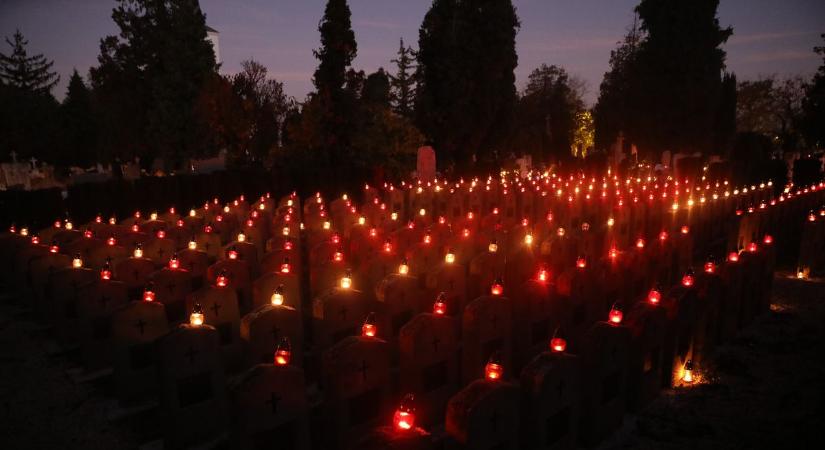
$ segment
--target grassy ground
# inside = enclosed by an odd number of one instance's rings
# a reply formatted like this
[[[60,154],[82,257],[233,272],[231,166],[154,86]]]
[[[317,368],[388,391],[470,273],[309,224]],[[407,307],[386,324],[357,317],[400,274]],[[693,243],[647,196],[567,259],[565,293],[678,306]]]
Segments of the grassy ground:
[[[638,416],[628,416],[624,427],[599,447],[603,449],[641,448],[646,449],[777,449],[820,448],[818,438],[825,427],[825,282],[801,281],[780,276],[776,280],[771,312],[760,318],[730,343],[718,349],[716,357],[703,368],[705,382],[691,387],[666,391]],[[0,449],[56,448],[111,449],[134,448],[151,439],[138,419],[114,423],[108,419],[115,405],[105,383],[77,383],[66,373],[74,364],[72,354],[55,354],[53,341],[16,308],[3,304],[0,308]]]

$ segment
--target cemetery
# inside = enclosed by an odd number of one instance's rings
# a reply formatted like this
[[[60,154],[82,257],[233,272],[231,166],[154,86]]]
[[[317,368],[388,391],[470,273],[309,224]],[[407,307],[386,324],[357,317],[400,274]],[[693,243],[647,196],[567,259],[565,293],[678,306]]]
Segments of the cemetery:
[[[728,0],[403,0],[87,0],[79,1],[0,1],[0,418],[0,450],[248,450],[758,450],[819,448],[825,416],[825,38],[825,1],[739,2]]]
[[[770,181],[748,186],[673,175],[597,174],[503,171],[489,178],[410,180],[336,195],[245,193],[232,198],[205,198],[196,205],[158,204],[156,208],[133,211],[129,216],[56,217],[47,228],[15,223],[1,237],[3,286],[29,318],[54,339],[55,352],[73,355],[75,382],[109,386],[91,395],[107,397],[114,425],[141,419],[144,441],[162,441],[163,448],[404,449],[558,449],[597,445],[621,428],[626,414],[642,411],[663,392],[677,392],[706,383],[704,366],[717,349],[770,309],[776,262],[798,254],[792,275],[801,280],[825,273],[825,184],[776,186]]]

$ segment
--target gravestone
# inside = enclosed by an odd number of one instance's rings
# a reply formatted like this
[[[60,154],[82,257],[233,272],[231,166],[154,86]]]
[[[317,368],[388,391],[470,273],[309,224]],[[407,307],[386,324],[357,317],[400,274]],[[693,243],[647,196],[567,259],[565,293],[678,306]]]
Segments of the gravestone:
[[[389,393],[390,377],[389,369],[390,361],[388,344],[383,340],[371,337],[357,336],[349,336],[323,352],[322,359],[322,384],[325,394],[325,421],[327,430],[324,448],[335,448],[344,447],[343,443],[352,442],[368,430],[388,417],[389,412],[386,408]]]
[[[287,365],[281,366],[269,363],[255,365],[231,384],[229,388],[233,415],[231,441],[234,448],[254,450],[268,448],[275,448],[287,450],[310,450],[309,407],[306,395],[306,390],[303,371],[296,367]]]
[[[400,385],[403,392],[416,392],[417,416],[422,424],[430,425],[442,420],[447,402],[459,385],[459,371],[457,330],[453,319],[443,315],[428,313],[420,313],[402,326],[398,335],[400,357],[399,364]]]
[[[653,304],[648,301],[644,301],[637,304],[628,312],[626,326],[631,330],[631,336],[627,385],[627,406],[630,411],[639,411],[657,397],[661,386],[662,371],[670,368],[664,367],[663,354],[666,324],[665,312],[661,305]]]
[[[600,441],[621,426],[625,409],[625,403],[627,364],[630,346],[630,331],[626,327],[614,325],[606,322],[596,322],[585,336],[581,347],[582,418],[579,424],[579,441],[586,445],[592,445]]]
[[[78,296],[77,306],[77,326],[79,338],[81,359],[87,371],[92,371],[113,365],[115,352],[115,345],[112,321],[114,313],[128,303],[128,289],[124,283],[111,280],[98,280],[82,287]]]
[[[273,358],[273,352],[282,338],[286,336],[291,344],[292,359],[291,364],[298,367],[303,366],[303,348],[304,338],[302,318],[299,311],[288,305],[278,305],[266,304],[258,307],[241,319],[240,336],[246,346],[247,364],[252,365],[271,362]]]
[[[157,393],[155,355],[155,340],[166,333],[169,329],[164,307],[161,303],[140,301],[127,304],[112,314],[112,337],[114,344],[114,377],[116,394],[122,404],[126,404],[142,400]]]
[[[243,362],[243,344],[240,338],[240,314],[237,294],[231,287],[209,286],[204,286],[187,297],[187,311],[192,311],[195,304],[199,304],[203,307],[204,323],[213,327],[217,332],[220,356],[227,371],[232,372],[238,369]]]
[[[485,295],[469,303],[462,314],[462,338],[464,346],[462,353],[462,378],[465,383],[477,377],[493,353],[499,352],[504,366],[512,368],[512,307],[510,299],[497,295]]]
[[[184,269],[173,269],[166,267],[153,273],[150,278],[151,289],[156,295],[155,301],[164,304],[167,316],[170,323],[178,323],[188,319],[186,307],[186,298],[192,291],[192,279],[189,272]]]
[[[522,390],[521,413],[522,431],[521,444],[530,448],[553,449],[572,449],[576,448],[581,391],[579,359],[575,356],[562,352],[542,352],[524,367],[520,377]]]
[[[459,444],[462,449],[471,450],[515,450],[519,448],[519,392],[517,386],[507,383],[483,379],[474,381],[450,399],[447,407],[445,428],[448,436]]]
[[[227,403],[223,369],[220,354],[219,332],[210,326],[182,324],[158,339],[157,345],[159,389],[161,404],[160,415],[164,436],[165,445],[171,448],[184,448],[214,439],[227,427],[226,411]]]

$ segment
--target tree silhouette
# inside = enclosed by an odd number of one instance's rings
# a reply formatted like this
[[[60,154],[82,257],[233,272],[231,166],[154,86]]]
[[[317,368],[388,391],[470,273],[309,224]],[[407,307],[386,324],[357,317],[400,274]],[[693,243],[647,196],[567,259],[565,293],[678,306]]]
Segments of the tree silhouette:
[[[41,53],[29,57],[26,48],[28,42],[18,28],[11,40],[6,36],[6,42],[12,49],[9,55],[0,53],[0,82],[26,92],[41,94],[49,94],[54,86],[58,83],[60,78],[57,73],[51,71],[54,61],[49,61]]]
[[[417,54],[420,76],[417,92],[416,118],[420,128],[435,145],[442,166],[454,165],[459,171],[468,171],[480,164],[492,167],[495,151],[504,149],[504,141],[509,134],[516,103],[516,95],[514,69],[518,65],[514,39],[520,24],[511,0],[435,0],[426,15],[419,31],[419,49]]]
[[[393,106],[395,112],[406,117],[412,117],[413,111],[415,104],[415,88],[416,80],[415,53],[412,47],[403,45],[405,40],[401,39],[396,59],[390,60],[397,65],[397,70],[395,75],[390,75],[391,93],[391,98]]]

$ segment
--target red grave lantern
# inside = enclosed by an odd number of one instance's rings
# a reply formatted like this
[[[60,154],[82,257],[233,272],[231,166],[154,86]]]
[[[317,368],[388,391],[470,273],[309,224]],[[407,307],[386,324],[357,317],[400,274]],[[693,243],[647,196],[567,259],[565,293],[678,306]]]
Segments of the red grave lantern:
[[[415,413],[414,398],[413,394],[406,394],[399,405],[394,414],[393,419],[394,428],[401,433],[412,429],[415,427]]]
[[[280,366],[285,366],[289,364],[291,357],[291,347],[289,339],[286,337],[282,337],[279,342],[276,348],[274,355],[274,364]]]

